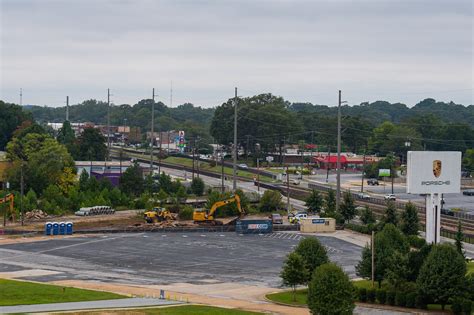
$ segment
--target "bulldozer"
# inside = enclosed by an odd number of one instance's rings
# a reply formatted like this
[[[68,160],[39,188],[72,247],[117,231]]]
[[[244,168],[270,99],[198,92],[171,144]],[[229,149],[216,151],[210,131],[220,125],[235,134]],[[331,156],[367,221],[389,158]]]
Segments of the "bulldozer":
[[[175,218],[170,211],[164,208],[159,207],[155,207],[150,211],[148,211],[144,213],[144,218],[147,223],[154,223],[166,221],[170,221],[175,220]]]
[[[204,225],[222,225],[222,222],[215,220],[214,215],[217,209],[226,205],[233,202],[236,202],[237,208],[241,216],[245,215],[245,211],[241,207],[240,197],[236,194],[235,195],[227,199],[220,201],[215,202],[212,206],[210,210],[195,210],[193,213],[193,217],[194,223]]]
[[[10,193],[5,196],[6,197],[0,198],[0,204],[4,204],[3,203],[9,202],[9,214],[10,212],[9,216],[6,211],[5,216],[5,217],[7,220],[11,218],[12,222],[13,221],[15,220],[14,203],[14,194]]]

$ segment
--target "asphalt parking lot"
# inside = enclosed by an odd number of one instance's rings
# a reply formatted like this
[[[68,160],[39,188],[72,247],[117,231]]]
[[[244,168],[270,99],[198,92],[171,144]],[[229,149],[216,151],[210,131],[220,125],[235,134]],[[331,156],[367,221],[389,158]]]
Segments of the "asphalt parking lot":
[[[182,283],[203,284],[229,282],[236,282],[244,284],[277,287],[281,285],[279,275],[284,258],[304,236],[299,234],[282,232],[260,235],[241,235],[231,232],[225,233],[157,233],[113,234],[88,237],[61,238],[50,240],[0,246],[0,272],[18,272],[20,278],[38,281],[67,280],[94,280],[135,284],[161,284]],[[328,236],[317,236],[327,249],[331,260],[339,264],[351,277],[355,277],[355,265],[360,258],[362,248],[344,241]]]

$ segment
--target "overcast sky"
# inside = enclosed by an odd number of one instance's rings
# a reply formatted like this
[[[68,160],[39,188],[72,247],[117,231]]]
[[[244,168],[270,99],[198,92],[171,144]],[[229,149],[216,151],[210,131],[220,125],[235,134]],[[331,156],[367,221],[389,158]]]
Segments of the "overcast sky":
[[[239,1],[65,0],[61,1],[39,0],[0,0],[1,19],[0,100],[19,103],[19,89],[23,88],[23,104],[63,106],[68,94],[72,105],[91,98],[106,101],[109,87],[115,104],[134,104],[141,99],[151,97],[153,87],[157,90],[159,100],[169,105],[171,80],[173,85],[173,106],[187,102],[207,107],[219,105],[234,95],[234,87],[238,87],[240,97],[269,92],[282,96],[289,101],[333,105],[337,103],[337,89],[343,90],[343,98],[351,104],[380,100],[405,103],[410,106],[427,97],[464,104],[473,104],[473,0],[437,0],[308,1]]]

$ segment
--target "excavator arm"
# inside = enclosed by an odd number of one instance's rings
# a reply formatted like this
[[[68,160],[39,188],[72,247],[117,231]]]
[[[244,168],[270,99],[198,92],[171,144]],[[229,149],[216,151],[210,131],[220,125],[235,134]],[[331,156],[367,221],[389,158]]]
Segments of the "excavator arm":
[[[241,206],[240,198],[239,195],[235,194],[234,196],[228,199],[221,201],[219,201],[213,204],[208,214],[206,215],[209,217],[213,217],[217,209],[230,203],[235,202],[236,202],[237,208],[240,214],[244,214],[244,212]]]

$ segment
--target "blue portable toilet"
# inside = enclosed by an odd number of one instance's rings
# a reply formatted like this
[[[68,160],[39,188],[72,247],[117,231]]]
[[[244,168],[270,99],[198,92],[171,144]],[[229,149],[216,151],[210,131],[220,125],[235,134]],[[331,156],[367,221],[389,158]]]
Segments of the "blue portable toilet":
[[[45,235],[51,235],[52,233],[52,222],[49,222],[45,223]]]
[[[64,222],[60,222],[59,225],[59,235],[66,235],[66,223]]]
[[[53,222],[52,227],[52,235],[58,235],[59,233],[59,223],[57,222]]]
[[[71,222],[66,222],[66,234],[68,235],[72,235],[73,233],[73,223]]]

